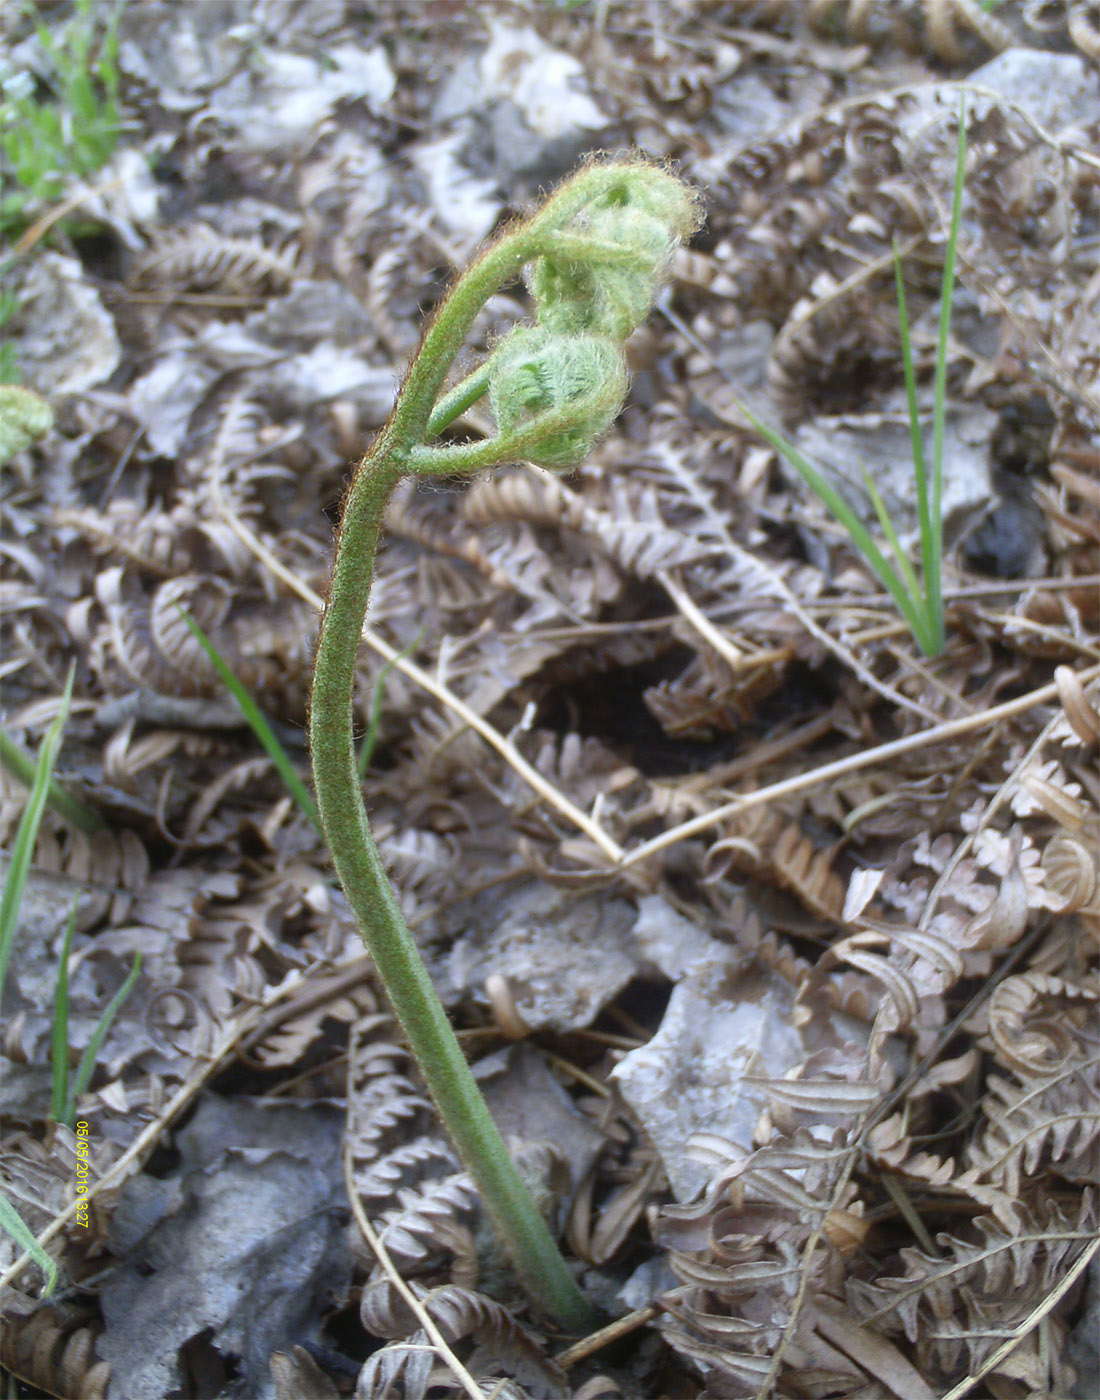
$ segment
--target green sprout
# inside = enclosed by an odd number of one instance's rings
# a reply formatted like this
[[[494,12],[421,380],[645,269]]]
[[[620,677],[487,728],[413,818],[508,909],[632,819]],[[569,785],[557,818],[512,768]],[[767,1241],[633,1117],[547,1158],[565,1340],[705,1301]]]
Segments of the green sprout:
[[[42,741],[34,770],[28,801],[19,823],[6,876],[0,898],[0,990],[3,985],[16,934],[20,909],[40,824],[48,801],[54,765],[59,750],[71,700],[76,665],[70,667],[58,712]]]
[[[74,16],[55,34],[39,19],[35,30],[51,69],[43,88],[27,73],[13,71],[7,63],[0,67],[0,150],[6,177],[0,201],[0,233],[8,236],[23,229],[29,208],[61,198],[68,177],[88,175],[103,166],[114,151],[119,132],[118,6],[105,24],[101,21],[102,7],[93,0],[76,0]],[[24,4],[25,13],[38,15],[33,5]]]
[[[52,1052],[52,1115],[55,1121],[70,1128],[74,1127],[76,1102],[90,1083],[101,1047],[118,1012],[136,983],[142,969],[142,955],[137,951],[132,967],[125,980],[104,1009],[82,1055],[71,1085],[68,1078],[68,963],[81,892],[78,891],[73,903],[63,942],[57,973]]]
[[[301,811],[319,833],[323,835],[316,807],[311,794],[299,776],[295,765],[252,696],[203,628],[181,605],[176,604],[181,617],[200,644],[236,702],[241,715],[257,740],[268,755],[287,789]],[[423,634],[422,628],[411,643],[382,666],[374,686],[367,729],[361,744],[357,764],[360,777],[365,777],[373,756],[381,721],[385,683],[393,667],[416,648]],[[4,761],[3,744],[7,737],[0,730],[0,761]]]
[[[888,559],[863,521],[825,476],[786,439],[737,399],[737,406],[758,433],[795,469],[847,532],[876,576],[889,592],[925,656],[939,655],[945,644],[942,586],[943,523],[942,518],[942,488],[948,347],[965,168],[966,134],[964,98],[960,96],[955,182],[942,280],[933,391],[933,437],[930,474],[925,456],[901,260],[896,240],[894,244],[894,265],[921,547],[921,582],[900,544],[897,531],[868,472],[863,474],[869,497],[894,563]]]
[[[56,1286],[58,1278],[58,1270],[56,1264],[38,1243],[37,1239],[10,1201],[4,1196],[0,1195],[0,1228],[13,1239],[18,1247],[27,1254],[42,1271],[46,1278],[46,1285],[41,1294],[42,1299],[48,1298]]]
[[[5,329],[14,316],[19,307],[19,301],[13,289],[0,281],[0,387],[13,384],[20,377],[15,347]],[[0,261],[0,279],[6,276],[10,265],[10,260]]]
[[[113,155],[120,129],[118,47],[117,33],[122,0],[105,20],[102,0],[76,0],[72,16],[52,33],[30,0],[23,0],[23,13],[35,19],[35,31],[49,70],[42,78],[14,68],[5,58],[0,58],[0,240],[16,239],[44,208],[61,202],[70,179],[86,177],[102,167]],[[19,298],[11,286],[2,284],[10,277],[21,248],[16,244],[16,253],[0,259],[0,384],[14,383],[20,376],[16,345],[3,330],[19,309]],[[80,232],[81,225],[65,219],[60,226],[72,233]]]
[[[580,463],[620,411],[628,385],[622,342],[647,314],[667,273],[672,252],[700,223],[692,192],[668,172],[641,159],[588,165],[561,186],[532,217],[509,228],[459,277],[429,324],[391,415],[354,475],[344,506],[313,680],[310,728],[315,789],[326,841],[356,920],[430,1093],[531,1298],[570,1332],[592,1326],[595,1312],[577,1286],[512,1161],[482,1098],[399,908],[370,831],[354,749],[353,697],[357,657],[387,500],[404,475],[447,476],[523,459],[554,469]],[[534,298],[537,324],[514,328],[477,369],[446,393],[443,388],[471,327],[486,299],[525,272]],[[446,446],[429,441],[487,393],[498,431],[485,440]]]
[[[51,778],[47,789],[46,804],[71,825],[88,835],[93,835],[104,828],[105,823],[98,813],[80,802]],[[0,764],[26,787],[31,788],[35,780],[36,762],[6,731],[0,730]]]
[[[31,760],[5,734],[3,753],[5,766],[12,766],[31,789],[18,827],[0,901],[0,985],[2,989],[14,943],[37,835],[47,804],[80,829],[92,833],[104,825],[98,815],[83,807],[56,785],[52,776],[70,706],[76,666],[69,669],[58,713],[40,745],[37,760]],[[74,900],[63,943],[57,974],[53,1036],[53,1078],[52,1117],[71,1127],[75,1117],[75,1102],[91,1081],[100,1048],[117,1013],[140,973],[141,955],[137,953],[130,975],[105,1009],[84,1052],[70,1088],[68,1081],[68,961],[80,894]]]
[[[244,719],[271,760],[289,792],[303,813],[318,832],[322,834],[317,810],[313,799],[285,750],[253,698],[202,628],[183,607],[177,604],[182,619],[203,648],[218,674],[233,696]]]
[[[47,434],[53,426],[53,412],[48,402],[32,390],[0,382],[0,466],[4,466],[16,455]],[[0,296],[0,329],[2,329],[3,300]]]

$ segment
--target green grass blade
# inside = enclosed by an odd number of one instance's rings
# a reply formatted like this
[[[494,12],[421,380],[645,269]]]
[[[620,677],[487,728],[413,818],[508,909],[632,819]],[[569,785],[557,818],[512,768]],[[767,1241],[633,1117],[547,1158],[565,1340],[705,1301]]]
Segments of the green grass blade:
[[[142,956],[139,951],[135,954],[133,966],[125,981],[108,1004],[82,1056],[61,1116],[58,1121],[70,1128],[74,1126],[76,1101],[85,1091],[91,1079],[102,1044],[116,1015],[135,984],[142,968]]]
[[[879,1181],[893,1201],[902,1219],[906,1223],[921,1247],[935,1258],[938,1251],[919,1213],[905,1189],[900,1178],[888,1171],[879,1171]]]
[[[964,182],[967,143],[965,93],[961,91],[959,101],[957,158],[950,224],[943,273],[934,384],[931,520],[932,528],[931,561],[927,569],[926,585],[929,609],[936,631],[937,652],[943,645],[942,562],[942,483],[948,346]]]
[[[71,76],[66,88],[65,96],[75,115],[84,123],[90,126],[95,123],[98,115],[98,96],[90,75],[85,71],[76,71]]]
[[[891,595],[922,649],[927,651],[927,632],[923,613],[909,596],[901,579],[883,555],[864,524],[835,488],[784,438],[760,419],[741,401],[734,399],[735,403],[754,428],[802,477],[838,521],[846,530],[876,576]]]
[[[866,467],[861,462],[861,469],[865,487],[884,535],[888,543],[900,576],[908,593],[918,607],[923,604],[923,592],[909,558],[901,546],[892,520],[880,492]]]
[[[43,739],[39,752],[27,805],[21,818],[13,846],[8,873],[0,898],[0,989],[2,989],[14,941],[22,898],[33,855],[38,829],[45,809],[51,776],[69,711],[76,665],[70,667],[58,713]]]
[[[47,792],[46,804],[66,821],[86,834],[92,835],[105,828],[105,822],[95,811],[77,800],[51,778]],[[4,731],[0,729],[0,764],[28,788],[33,784],[36,765],[34,759],[13,739]]]
[[[177,604],[181,616],[206,653],[221,678],[233,696],[246,722],[278,771],[287,789],[319,834],[323,834],[314,800],[267,721],[250,695],[200,626],[183,607]]]
[[[74,899],[64,938],[58,966],[55,996],[52,1048],[52,1087],[51,1116],[58,1122],[62,1122],[68,1095],[68,1042],[69,1000],[68,963],[81,892],[79,889]]]
[[[35,1236],[19,1215],[15,1208],[4,1195],[0,1195],[0,1228],[14,1240],[21,1251],[28,1255],[46,1276],[47,1283],[41,1297],[46,1298],[51,1294],[57,1283],[58,1271],[55,1263],[38,1244]]]
[[[931,555],[933,532],[927,473],[924,453],[906,297],[899,249],[896,238],[893,246],[896,289],[913,464],[922,551],[922,567],[926,580],[933,562]]]
[[[414,639],[394,657],[386,661],[379,673],[373,690],[370,715],[367,731],[361,744],[358,759],[358,768],[360,779],[365,778],[372,759],[382,712],[384,684],[390,672],[398,661],[410,655],[418,646],[426,628],[421,628]]]

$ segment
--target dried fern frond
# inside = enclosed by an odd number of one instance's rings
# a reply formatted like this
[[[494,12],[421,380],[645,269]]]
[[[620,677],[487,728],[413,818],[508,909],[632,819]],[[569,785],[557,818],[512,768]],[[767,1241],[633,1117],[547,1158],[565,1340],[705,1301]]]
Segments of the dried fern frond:
[[[627,575],[644,579],[653,578],[670,569],[686,568],[716,553],[717,546],[665,523],[657,493],[651,488],[632,487],[622,478],[612,478],[609,510],[586,510],[583,519],[584,532],[597,541]]]
[[[97,555],[114,553],[155,576],[167,576],[189,572],[194,560],[193,547],[194,541],[178,529],[177,521],[168,513],[155,509],[143,509],[140,503],[132,499],[114,498],[103,511],[87,507],[60,507],[54,514],[56,525],[75,530],[90,542]]]
[[[551,474],[506,470],[490,474],[480,475],[471,482],[461,499],[462,516],[473,523],[484,525],[504,520],[524,521],[538,526],[562,526],[580,531],[584,522],[586,509],[582,496],[569,490]]]
[[[673,680],[662,681],[646,690],[643,697],[646,706],[670,736],[681,738],[706,738],[718,733],[735,733],[757,718],[760,710],[780,686],[785,668],[782,660],[770,660],[761,665],[748,664],[734,672],[712,652],[699,656]]]
[[[64,1305],[40,1307],[27,1318],[8,1313],[0,1344],[0,1360],[7,1371],[28,1385],[56,1395],[70,1396],[75,1400],[106,1400],[110,1376],[110,1363],[96,1359],[95,1352],[98,1331],[88,1310]]]
[[[800,991],[800,1002],[809,1007],[819,1002],[836,1007],[843,1005],[856,1015],[861,1000],[866,1011],[874,1007],[882,1029],[905,1031],[920,1021],[925,1031],[943,1015],[937,1000],[963,976],[966,965],[952,944],[941,935],[878,923],[840,940],[827,949],[806,978]],[[856,973],[833,971],[839,964],[854,969]],[[886,944],[887,952],[872,951]]]
[[[943,1255],[934,1258],[915,1248],[901,1250],[905,1275],[880,1278],[873,1283],[852,1279],[848,1285],[849,1302],[860,1319],[889,1333],[903,1333],[912,1345],[919,1343],[929,1368],[943,1383],[958,1378],[963,1368],[976,1369],[1003,1339],[1028,1317],[1094,1236],[1096,1221],[1091,1194],[1087,1193],[1075,1218],[1066,1217],[1052,1199],[1009,1229],[990,1215],[975,1216],[970,1238],[941,1234],[936,1238]],[[1016,1359],[1003,1374],[1012,1375]]]
[[[453,1253],[456,1240],[466,1228],[461,1217],[471,1218],[477,1198],[477,1192],[465,1171],[456,1171],[444,1176],[425,1179],[416,1188],[398,1187],[386,1208],[375,1211],[379,1222],[379,1235],[387,1249],[400,1263],[423,1264],[444,1248]],[[438,1160],[436,1153],[424,1153],[418,1165]],[[453,1229],[457,1223],[461,1231]]]
[[[184,574],[159,583],[149,596],[133,571],[110,567],[96,578],[96,594],[105,619],[101,634],[92,641],[106,683],[118,685],[117,667],[128,680],[162,695],[225,696],[225,689],[209,657],[179,614],[182,606],[205,631],[246,689],[281,694],[287,713],[304,712],[306,678],[304,671],[316,626],[312,611],[299,601],[272,601],[243,597],[239,586],[216,574]]]
[[[995,988],[988,1007],[988,1034],[998,1063],[1018,1074],[1038,1078],[1061,1071],[1070,1060],[1076,1060],[1096,1045],[1100,1019],[1100,993],[1095,986],[1081,986],[1037,970],[1008,977]]]
[[[253,1060],[269,1069],[299,1065],[307,1062],[311,1049],[323,1038],[325,1022],[359,1022],[366,1015],[377,1011],[377,997],[372,987],[365,979],[349,986],[346,974],[316,968],[307,974],[295,996],[288,999],[276,1023],[265,1027],[249,1042],[247,1049]]]
[[[1100,841],[1086,841],[1075,835],[1059,831],[1044,847],[1042,861],[1046,884],[1063,902],[1063,912],[1070,913],[1077,911],[1090,917],[1094,934],[1100,932],[1100,903],[1097,896],[1100,891]]]
[[[398,1393],[406,1400],[426,1400],[430,1388],[435,1393],[439,1386],[453,1382],[453,1373],[440,1363],[426,1333],[418,1329],[404,1341],[391,1343],[375,1351],[364,1364],[358,1376],[355,1393],[356,1400],[389,1400]],[[449,1389],[448,1396],[454,1396],[459,1392]]]
[[[412,1289],[448,1343],[453,1344],[469,1340],[473,1349],[464,1348],[464,1364],[474,1375],[489,1378],[504,1376],[518,1383],[533,1400],[562,1400],[568,1394],[564,1375],[545,1354],[544,1345],[505,1308],[482,1294],[450,1284],[429,1292],[416,1283]],[[417,1323],[410,1308],[387,1278],[365,1289],[361,1309],[365,1327],[374,1336],[409,1338]]]
[[[379,848],[403,900],[412,908],[422,901],[432,901],[458,898],[464,887],[466,872],[457,840],[428,830],[409,828],[399,831],[388,831],[384,822],[377,825]]]
[[[865,1148],[868,1160],[925,1193],[934,1201],[938,1196],[948,1199],[961,1197],[974,1202],[1009,1230],[1016,1228],[1021,1220],[1021,1207],[1016,1194],[1007,1190],[1000,1184],[986,1181],[982,1170],[977,1166],[961,1171],[953,1157],[944,1157],[922,1150],[913,1150],[905,1115],[897,1113],[875,1125],[868,1135]]]
[[[948,63],[958,63],[974,57],[973,43],[978,39],[997,53],[1013,42],[1013,29],[968,0],[930,0],[920,5],[891,6],[858,0],[811,0],[808,21],[819,34],[851,44],[871,44],[878,48],[891,43],[902,44],[910,53],[929,46],[938,59]]]
[[[459,530],[451,513],[425,508],[422,502],[424,493],[419,492],[414,481],[410,479],[396,490],[387,507],[385,521],[387,531],[413,541],[425,548],[458,559],[483,575],[489,585],[497,589],[512,588],[512,578],[507,570],[499,567],[488,556],[478,537],[472,532]],[[463,601],[466,607],[472,606],[475,600],[485,601],[490,593],[486,590],[481,593],[472,593]]]
[[[451,1270],[477,1274],[477,1259],[468,1241],[477,1217],[477,1193],[440,1130],[429,1100],[402,1071],[411,1063],[409,1054],[383,1038],[394,1026],[387,1015],[368,1014],[352,1024],[348,1069],[348,1140],[353,1188],[365,1204],[383,1242],[400,1264],[434,1269],[442,1260],[451,1260]],[[404,1330],[385,1334],[400,1337]]]
[[[1097,687],[1093,684],[1091,697],[1076,673],[1069,666],[1062,666],[1055,669],[1055,680],[1059,689],[1059,698],[1069,726],[1079,742],[1087,747],[1094,747],[1100,739],[1100,710],[1096,702]]]
[[[1011,1080],[992,1074],[987,1077],[980,1121],[967,1150],[967,1164],[985,1179],[1016,1198],[1028,1187],[1028,1180],[1048,1171],[1079,1185],[1095,1181],[1100,1170],[1100,1074],[1095,1058],[1077,1058],[1063,1063],[1054,1074]]]
[[[297,276],[294,250],[273,251],[256,238],[242,238],[225,235],[204,224],[195,224],[188,228],[177,228],[165,235],[138,260],[131,274],[131,286],[136,290],[209,291],[250,296],[265,292],[286,290]]]
[[[840,921],[844,900],[844,884],[833,868],[834,851],[817,849],[796,823],[787,821],[779,812],[768,809],[752,809],[726,824],[727,831],[707,851],[703,877],[712,881],[722,878],[733,868],[792,892],[810,913],[830,923]]]
[[[712,547],[702,543],[698,537],[670,527],[664,522],[656,491],[621,478],[612,479],[608,509],[602,509],[587,503],[583,497],[552,477],[507,475],[474,484],[464,497],[463,513],[470,520],[488,521],[512,518],[542,525],[556,524],[597,542],[627,575],[651,579],[663,570],[690,565],[714,552]]]
[[[707,1370],[713,1365],[740,1384],[759,1387],[770,1366],[770,1359],[799,1306],[787,1364],[804,1365],[813,1327],[813,1308],[800,1305],[803,1278],[809,1280],[810,1295],[828,1290],[830,1278],[838,1277],[840,1250],[849,1251],[860,1236],[862,1207],[852,1182],[838,1190],[849,1154],[843,1129],[823,1143],[802,1128],[789,1137],[778,1135],[768,1147],[749,1153],[708,1133],[693,1138],[693,1151],[717,1167],[706,1197],[695,1205],[664,1208],[656,1225],[658,1239],[670,1249],[669,1264],[688,1289],[671,1309],[662,1333],[675,1350]],[[847,1376],[848,1383],[867,1378],[859,1367]],[[808,1258],[806,1251],[814,1235],[817,1241]]]

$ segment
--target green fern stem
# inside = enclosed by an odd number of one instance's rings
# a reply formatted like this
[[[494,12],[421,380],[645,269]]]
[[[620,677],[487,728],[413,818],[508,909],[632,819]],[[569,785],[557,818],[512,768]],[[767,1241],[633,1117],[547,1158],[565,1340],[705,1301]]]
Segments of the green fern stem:
[[[490,1115],[414,943],[382,865],[363,805],[354,752],[351,697],[356,656],[384,508],[399,475],[383,443],[360,466],[347,500],[330,595],[320,638],[311,708],[311,739],[318,806],[333,860],[363,936],[437,1108],[502,1238],[506,1240],[520,1276],[530,1295],[567,1330],[578,1334],[593,1325],[595,1315],[579,1290],[516,1169]]]

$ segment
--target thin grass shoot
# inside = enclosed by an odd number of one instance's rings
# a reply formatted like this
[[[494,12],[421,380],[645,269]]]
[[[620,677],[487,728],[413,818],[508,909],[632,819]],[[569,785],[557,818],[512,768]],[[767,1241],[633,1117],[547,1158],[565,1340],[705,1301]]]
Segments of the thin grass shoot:
[[[312,796],[297,772],[289,756],[251,695],[202,628],[184,608],[177,604],[181,617],[200,644],[220,677],[233,696],[244,719],[275,767],[288,791],[316,830],[321,834],[320,819]]]
[[[32,861],[37,835],[46,806],[53,771],[70,707],[75,673],[75,664],[70,666],[58,712],[41,743],[27,804],[22,814],[13,845],[9,867],[0,898],[0,989],[2,989],[14,943],[23,896]]]

